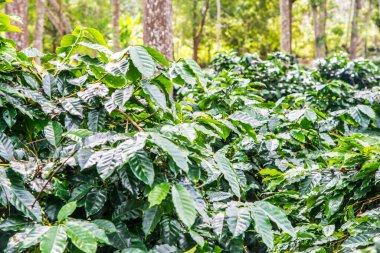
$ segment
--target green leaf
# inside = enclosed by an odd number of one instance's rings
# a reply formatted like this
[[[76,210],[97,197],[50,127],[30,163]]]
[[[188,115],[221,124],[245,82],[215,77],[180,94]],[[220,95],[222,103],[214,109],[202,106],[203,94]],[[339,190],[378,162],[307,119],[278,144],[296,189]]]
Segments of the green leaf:
[[[155,69],[155,64],[151,56],[144,47],[138,46],[131,46],[130,45],[129,50],[130,57],[134,65],[144,77],[149,78],[153,76]]]
[[[279,146],[279,141],[276,139],[269,139],[271,140],[266,140],[265,143],[265,145],[268,151],[273,151],[277,150],[277,149]]]
[[[4,159],[8,161],[12,160],[12,159],[14,155],[14,148],[11,139],[3,133],[0,133],[0,156]]]
[[[241,195],[240,192],[240,188],[239,184],[238,177],[235,170],[232,166],[231,164],[222,153],[218,152],[214,155],[214,158],[218,168],[222,173],[229,184],[233,193],[238,197],[242,196]]]
[[[290,131],[292,132],[290,133],[293,138],[300,142],[304,143],[306,139],[305,135],[300,131],[292,130],[294,131]]]
[[[237,237],[245,232],[248,228],[250,224],[251,218],[249,209],[244,207],[243,208],[239,208],[235,206],[231,206],[226,209],[226,221],[228,225],[230,232],[234,235],[232,236]]]
[[[122,89],[117,89],[113,94],[112,92],[112,97],[113,103],[117,106],[122,110],[125,110],[125,106],[132,96],[134,92],[134,85],[131,85]]]
[[[116,228],[114,224],[111,221],[103,219],[96,219],[98,220],[94,220],[93,223],[95,223],[99,228],[104,230],[105,231],[110,233],[115,232],[116,232]]]
[[[107,200],[107,192],[104,190],[99,190],[95,189],[90,192],[87,195],[85,203],[85,209],[87,216],[91,216],[99,212],[103,207]]]
[[[109,241],[105,231],[102,228],[98,227],[96,223],[86,221],[82,220],[73,220],[71,219],[67,221],[66,225],[71,225],[78,226],[82,228],[92,235],[95,239],[97,241],[104,244],[109,244]]]
[[[216,235],[220,236],[222,234],[224,222],[225,216],[224,212],[221,212],[219,213],[213,217],[211,224],[212,227]]]
[[[8,126],[10,128],[16,123],[16,119],[17,111],[13,108],[8,108],[4,110],[2,115],[5,122]]]
[[[67,137],[76,142],[80,142],[84,139],[83,138],[91,136],[94,133],[86,129],[74,129],[76,130],[71,130],[64,133],[63,136]]]
[[[102,152],[101,156],[98,161],[97,164],[97,170],[100,176],[103,180],[105,180],[111,176],[115,171],[118,166],[121,165],[121,151],[116,148],[103,152]]]
[[[361,112],[367,116],[372,119],[375,119],[376,118],[376,114],[373,109],[369,106],[365,105],[357,105],[357,107],[360,111]]]
[[[188,162],[187,164],[188,157],[187,159],[188,154],[186,150],[183,150],[183,149],[167,139],[158,134],[154,133],[150,134],[152,142],[158,146],[172,157],[177,166],[183,170],[184,172],[188,172],[189,171]]]
[[[95,110],[91,110],[88,114],[88,127],[91,131],[95,132],[99,132],[100,131],[104,128],[105,124],[106,116],[106,112],[102,109],[93,109]]]
[[[147,235],[151,233],[155,228],[159,222],[161,218],[162,214],[162,211],[159,206],[156,205],[156,206],[149,208],[144,212],[142,227],[145,235]]]
[[[198,233],[192,230],[190,231],[190,235],[195,242],[200,246],[203,247],[204,245],[204,238]]]
[[[254,203],[254,208],[256,212],[260,212],[264,214],[271,220],[276,223],[277,226],[285,232],[294,237],[295,237],[295,233],[293,228],[291,224],[284,213],[283,213],[281,209],[265,201],[257,201],[255,202]]]
[[[370,233],[365,233],[350,237],[342,243],[342,246],[346,248],[354,249],[360,246],[365,246],[371,244],[371,242],[370,242],[374,235]]]
[[[250,126],[253,128],[256,128],[261,126],[262,124],[263,123],[248,114],[244,112],[234,112],[230,117],[233,121],[237,121]]]
[[[85,42],[82,41],[78,43],[78,44],[84,47],[97,51],[101,53],[103,53],[107,55],[111,55],[112,53],[112,51],[108,49],[108,48],[103,45],[101,45],[93,43]]]
[[[58,147],[59,144],[63,133],[63,131],[62,127],[60,123],[56,121],[52,121],[54,122],[49,122],[47,126],[44,129],[44,133],[46,138],[53,146]]]
[[[130,158],[128,162],[131,169],[134,175],[143,182],[147,184],[148,185],[152,185],[153,183],[155,174],[153,164],[145,151],[138,151],[134,156]]]
[[[71,196],[70,201],[77,201],[83,198],[93,187],[93,185],[87,184],[80,184],[72,190],[72,192]]]
[[[192,199],[190,195],[187,191],[183,186],[179,184],[176,184],[172,186],[172,198],[175,209],[180,219],[187,227],[191,227],[194,224],[196,216],[196,212],[194,204]]]
[[[169,63],[165,57],[164,55],[163,55],[157,50],[151,47],[143,46],[148,53],[157,61],[161,63],[163,65],[167,67],[169,67]]]
[[[267,215],[259,209],[253,207],[251,211],[252,211],[252,217],[255,222],[255,224],[254,228],[256,231],[261,237],[269,249],[272,249],[274,246],[273,239],[274,241],[274,236],[271,223]]]
[[[286,115],[289,121],[292,122],[297,121],[300,117],[304,115],[305,111],[306,110],[302,109],[300,110],[295,110],[291,111]]]
[[[362,127],[367,127],[369,124],[370,123],[370,119],[367,114],[366,114],[361,111],[365,109],[361,108],[361,109],[357,106],[355,107],[353,107],[348,110],[349,115],[351,116],[354,121]],[[371,115],[371,112],[367,111],[369,112],[367,113]]]
[[[77,205],[76,201],[72,201],[74,202],[70,202],[63,206],[60,210],[57,217],[58,217],[58,221],[61,222],[71,215],[75,210],[77,206]]]
[[[23,220],[16,218],[7,218],[0,222],[0,231],[19,231],[26,227],[29,223],[28,221]]]
[[[21,243],[21,248],[26,249],[27,249],[39,243],[42,239],[44,235],[48,232],[49,228],[50,227],[46,226],[35,225],[28,233],[26,237]]]
[[[50,228],[48,232],[44,235],[41,241],[40,247],[41,253],[64,253],[67,245],[67,235],[65,230],[64,227],[60,226],[55,226]]]
[[[157,205],[160,205],[162,201],[166,198],[170,190],[170,186],[168,183],[164,182],[157,185],[151,190],[148,196],[148,200],[150,204],[150,207]]]
[[[9,200],[10,203],[18,210],[24,213],[26,217],[27,217],[38,222],[42,222],[42,211],[40,206],[37,201],[33,207],[33,203],[36,201],[33,195],[28,191],[23,189],[15,188],[10,188],[7,192],[7,196]]]
[[[195,85],[196,84],[196,80],[195,75],[189,66],[183,62],[177,62],[174,69],[175,69],[176,73],[182,78],[184,82],[188,84]]]
[[[185,58],[184,60],[192,71],[197,75],[198,80],[203,87],[206,86],[206,81],[204,77],[205,74],[204,73],[200,67],[193,59]]]
[[[51,98],[56,95],[57,95],[59,88],[59,86],[62,86],[62,84],[59,78],[57,77],[55,77],[49,74],[48,74],[44,76],[42,80],[42,87],[45,94],[50,98]]]
[[[308,120],[313,123],[317,120],[317,115],[312,109],[309,109],[305,110],[305,111],[303,116]]]
[[[78,225],[69,223],[71,224],[69,224],[64,225],[64,226],[68,236],[71,240],[71,241],[77,248],[86,253],[96,253],[97,245],[96,241],[93,235],[90,233],[84,228]]]
[[[62,102],[62,106],[66,111],[72,115],[77,116],[79,116],[81,119],[83,116],[83,107],[80,101],[80,99],[76,98],[65,98]]]
[[[145,81],[142,81],[141,84],[144,92],[149,95],[150,99],[156,104],[164,111],[166,112],[167,111],[166,100],[165,94],[155,85]]]
[[[326,208],[326,214],[327,218],[329,218],[333,216],[340,208],[342,204],[344,199],[344,195],[340,194],[339,194],[332,197],[328,198],[328,200]]]

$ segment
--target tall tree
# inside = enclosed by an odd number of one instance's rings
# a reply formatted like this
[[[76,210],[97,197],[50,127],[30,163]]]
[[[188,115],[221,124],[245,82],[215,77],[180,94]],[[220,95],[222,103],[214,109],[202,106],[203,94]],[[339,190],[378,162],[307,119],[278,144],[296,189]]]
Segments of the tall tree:
[[[327,7],[326,9],[327,0],[311,0],[312,13],[313,19],[314,30],[315,40],[315,54],[316,58],[323,58],[325,57],[327,52],[326,33]]]
[[[150,46],[155,48],[163,54],[168,59],[172,60],[174,56],[173,48],[172,25],[172,0],[144,0],[143,7],[143,40],[145,45]]]
[[[368,7],[367,12],[365,16],[365,27],[369,27],[370,23],[370,19],[372,15],[373,9],[373,5],[371,1],[368,1]],[[364,57],[367,58],[368,56],[368,38],[369,36],[368,29],[365,29],[365,33],[363,47]]]
[[[200,12],[200,18],[198,18],[198,12],[199,14],[198,7],[198,0],[193,0],[193,57],[192,57],[194,61],[198,61],[198,55],[199,45],[201,41],[206,20],[207,13],[209,8],[209,0],[205,0],[205,5],[203,9],[204,10]]]
[[[20,28],[22,31],[22,33],[15,33],[13,32],[7,33],[7,38],[12,39],[16,44],[18,49],[22,49],[27,47],[29,42],[28,23],[28,0],[13,0],[13,2],[8,3],[5,8],[5,12],[10,15],[15,15],[21,18],[22,23],[21,25],[17,24]]]
[[[36,3],[36,22],[35,26],[34,37],[33,46],[39,50],[42,51],[43,47],[43,32],[44,28],[45,8],[45,0],[37,0]]]
[[[281,28],[280,34],[281,32],[281,50],[286,52],[290,54],[292,53],[291,45],[292,43],[292,4],[293,0],[280,0],[280,19],[281,25],[280,30]]]
[[[353,14],[351,26],[351,34],[350,49],[349,51],[350,55],[350,59],[355,59],[357,56],[357,49],[359,42],[360,37],[358,23],[359,11],[361,7],[361,1],[359,0],[352,0],[354,1],[353,8]]]
[[[220,39],[221,41],[221,4],[220,0],[216,0],[217,14],[216,34],[217,46],[217,51],[221,50],[220,49],[221,43]]]
[[[119,24],[120,14],[120,5],[119,0],[112,0],[113,10],[112,20],[113,28],[112,38],[113,42],[113,47],[115,51],[120,51],[120,28]]]
[[[60,3],[56,0],[48,0],[48,7],[49,7],[46,12],[47,15],[50,21],[61,35],[65,35],[66,34],[71,33],[72,29],[70,23],[68,19],[65,15],[63,11],[63,9]]]

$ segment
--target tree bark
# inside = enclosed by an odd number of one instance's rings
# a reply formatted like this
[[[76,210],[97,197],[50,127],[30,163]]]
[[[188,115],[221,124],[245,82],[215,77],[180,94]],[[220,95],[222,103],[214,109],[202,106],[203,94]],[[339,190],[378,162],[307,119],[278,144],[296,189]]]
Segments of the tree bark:
[[[205,23],[207,14],[209,7],[209,0],[206,0],[205,6],[203,12],[201,12],[201,20],[200,24],[198,23],[197,6],[198,0],[193,0],[193,56],[193,60],[197,62],[198,60],[198,55],[199,45],[201,41],[203,32],[203,30]],[[200,26],[198,32],[198,26]]]
[[[217,16],[216,33],[217,47],[217,51],[220,51],[221,43],[221,11],[221,5],[220,0],[216,0],[217,12]]]
[[[61,23],[60,22],[59,18],[55,16],[54,12],[49,8],[46,9],[46,14],[49,20],[53,25],[54,27],[58,32],[61,36],[66,34],[66,32],[64,28],[63,28]]]
[[[327,53],[327,41],[326,32],[327,14],[327,0],[323,0],[321,3],[320,8],[320,24],[319,28],[320,40],[320,45],[322,50],[322,54],[321,57],[326,57]]]
[[[358,21],[359,11],[361,7],[361,3],[360,0],[354,0],[353,13],[351,29],[351,33],[350,50],[350,59],[355,59],[357,56],[357,49],[359,42],[359,36]]]
[[[172,0],[144,0],[143,7],[143,40],[145,45],[150,46],[155,48],[163,54],[168,60],[173,60],[174,55],[173,48],[172,25]]]
[[[280,12],[281,32],[281,50],[287,53],[291,54],[292,52],[291,48],[292,38],[292,0],[280,0]]]
[[[14,0],[14,1],[7,4],[5,8],[5,12],[9,15],[15,15],[20,17],[22,22],[22,24],[14,24],[17,25],[22,31],[22,33],[20,33],[10,32],[6,33],[7,38],[11,39],[12,40],[16,43],[18,49],[23,49],[27,47],[28,47],[29,40],[28,25],[28,0]]]
[[[113,28],[113,33],[112,37],[113,43],[113,47],[115,51],[120,51],[120,28],[119,24],[120,14],[120,5],[119,0],[112,0],[113,10],[112,20]]]
[[[318,58],[325,58],[326,56],[327,51],[326,34],[326,21],[327,17],[326,0],[322,0],[318,5],[314,3],[312,3],[312,12],[314,29],[315,39],[315,57]]]
[[[45,0],[37,0],[36,3],[36,22],[35,26],[34,39],[33,46],[37,49],[42,52],[43,48],[43,32],[44,28],[45,8]]]
[[[365,24],[366,27],[369,27],[370,23],[369,24],[371,15],[372,17],[373,5],[371,1],[368,1],[368,11],[366,15]],[[364,56],[366,59],[369,55],[368,54],[368,29],[365,30],[364,44],[363,46]]]
[[[70,23],[68,19],[64,14],[62,10],[60,3],[56,1],[58,0],[48,0],[49,5],[50,9],[48,10],[47,14],[49,18],[60,34],[67,34],[71,33],[72,29]],[[54,17],[56,16],[57,18]]]

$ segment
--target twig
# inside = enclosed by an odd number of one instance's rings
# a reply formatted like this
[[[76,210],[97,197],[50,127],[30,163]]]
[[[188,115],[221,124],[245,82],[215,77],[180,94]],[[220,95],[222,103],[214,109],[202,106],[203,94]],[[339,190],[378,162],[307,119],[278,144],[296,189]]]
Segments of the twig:
[[[36,203],[40,198],[43,192],[46,188],[47,186],[55,175],[65,164],[69,159],[77,153],[77,150],[74,152],[62,163],[51,173],[47,181],[44,185],[39,193],[35,199],[31,207],[34,208],[34,206]]]
[[[131,122],[140,132],[144,132],[144,129],[139,126],[128,114],[120,110],[117,111],[128,119],[127,120]]]
[[[154,112],[148,116],[138,121],[137,123],[139,123],[151,118],[152,117],[156,114],[157,111]]]
[[[26,143],[29,144],[34,144],[34,143],[46,140],[46,138],[41,138],[43,139],[40,139]]]

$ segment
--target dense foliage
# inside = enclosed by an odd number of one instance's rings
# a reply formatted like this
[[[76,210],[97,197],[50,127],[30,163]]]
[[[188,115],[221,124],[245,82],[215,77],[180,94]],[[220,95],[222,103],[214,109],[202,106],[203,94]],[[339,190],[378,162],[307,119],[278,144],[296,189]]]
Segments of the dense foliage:
[[[217,56],[209,73],[203,72],[193,60],[183,59],[169,63],[155,49],[134,45],[115,53],[108,49],[101,34],[94,29],[77,27],[72,34],[64,36],[56,55],[44,55],[32,48],[17,52],[12,41],[0,38],[0,158],[0,249],[5,252],[234,252],[376,252],[380,248],[379,210],[380,152],[378,127],[380,108],[379,69],[370,62],[360,60],[352,62],[340,55],[319,62],[314,70],[303,67],[293,57],[277,53],[264,60],[252,55],[239,56],[228,54]],[[42,58],[45,68],[33,64],[36,57]]]

